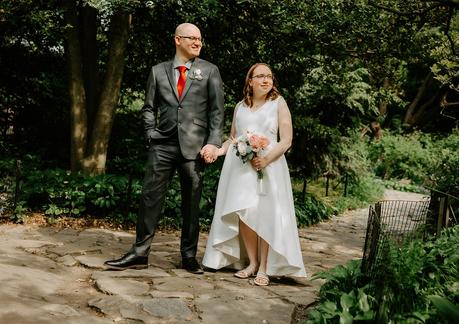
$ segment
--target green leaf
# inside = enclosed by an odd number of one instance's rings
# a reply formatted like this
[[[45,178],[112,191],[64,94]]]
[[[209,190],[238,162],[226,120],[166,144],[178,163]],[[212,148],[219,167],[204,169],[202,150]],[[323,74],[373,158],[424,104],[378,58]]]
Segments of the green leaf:
[[[330,314],[332,314],[334,315],[337,309],[337,308],[336,304],[330,301],[325,301],[320,307],[320,309]]]
[[[342,324],[351,324],[353,323],[353,319],[352,315],[348,312],[343,312],[340,316],[339,323]]]
[[[370,310],[370,307],[368,301],[368,297],[367,295],[363,293],[359,298],[358,301],[359,309],[363,311],[364,312],[366,312]]]
[[[373,311],[372,310],[368,310],[370,311],[364,312],[363,314],[359,314],[353,318],[355,319],[353,320],[359,320],[370,321],[375,319],[375,315]]]
[[[355,298],[349,294],[343,294],[340,299],[340,304],[344,312],[349,312],[349,310],[355,303]]]
[[[446,298],[436,295],[431,295],[427,297],[432,301],[432,302],[437,309],[440,315],[452,323],[456,323],[459,318],[459,305],[456,304],[456,305],[451,302]]]

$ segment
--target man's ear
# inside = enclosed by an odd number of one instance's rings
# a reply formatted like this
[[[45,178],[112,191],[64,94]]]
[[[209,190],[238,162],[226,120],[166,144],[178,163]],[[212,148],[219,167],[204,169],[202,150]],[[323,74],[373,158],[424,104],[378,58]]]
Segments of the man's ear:
[[[174,41],[177,46],[179,46],[181,41],[180,37],[176,36],[174,36]]]

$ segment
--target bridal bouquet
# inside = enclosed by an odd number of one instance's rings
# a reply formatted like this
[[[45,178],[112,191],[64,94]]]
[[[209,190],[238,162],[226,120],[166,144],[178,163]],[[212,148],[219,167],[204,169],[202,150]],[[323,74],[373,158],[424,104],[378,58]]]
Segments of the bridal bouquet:
[[[253,159],[258,153],[266,148],[269,144],[269,140],[265,135],[257,134],[252,132],[248,132],[245,134],[240,136],[233,141],[233,146],[236,151],[236,155],[245,163]],[[261,170],[257,170],[258,179],[263,179],[263,173]]]

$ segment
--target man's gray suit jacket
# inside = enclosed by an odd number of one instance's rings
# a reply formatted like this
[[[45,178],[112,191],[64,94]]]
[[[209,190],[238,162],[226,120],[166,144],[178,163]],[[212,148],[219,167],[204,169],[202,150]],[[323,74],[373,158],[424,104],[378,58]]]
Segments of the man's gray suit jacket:
[[[158,140],[170,138],[177,132],[181,152],[184,158],[192,160],[198,158],[201,148],[208,143],[221,147],[224,117],[224,102],[222,80],[218,68],[213,64],[199,58],[195,58],[187,75],[186,83],[181,98],[178,97],[173,67],[173,60],[161,63],[152,67],[148,80],[146,98],[142,111],[147,139],[150,143]]]

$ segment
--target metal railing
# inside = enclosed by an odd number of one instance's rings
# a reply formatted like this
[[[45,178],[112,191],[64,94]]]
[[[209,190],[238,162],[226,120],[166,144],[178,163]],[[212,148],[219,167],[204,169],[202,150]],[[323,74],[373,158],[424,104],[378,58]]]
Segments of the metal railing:
[[[384,261],[385,256],[384,252],[390,241],[400,244],[406,239],[411,238],[423,238],[425,234],[425,229],[428,222],[430,212],[429,211],[430,199],[425,199],[421,201],[385,201],[377,202],[374,206],[370,206],[365,243],[362,261],[362,271],[371,277],[372,272],[377,270],[378,266]]]
[[[390,244],[394,244],[401,245],[405,240],[410,239],[419,238],[423,239],[429,235],[438,235],[445,228],[458,223],[455,215],[453,203],[459,203],[459,198],[447,194],[432,190],[430,198],[419,201],[399,201],[391,200],[378,202],[369,208],[369,212],[366,235],[361,268],[363,273],[371,280],[375,272],[377,272],[387,256],[385,252]]]

